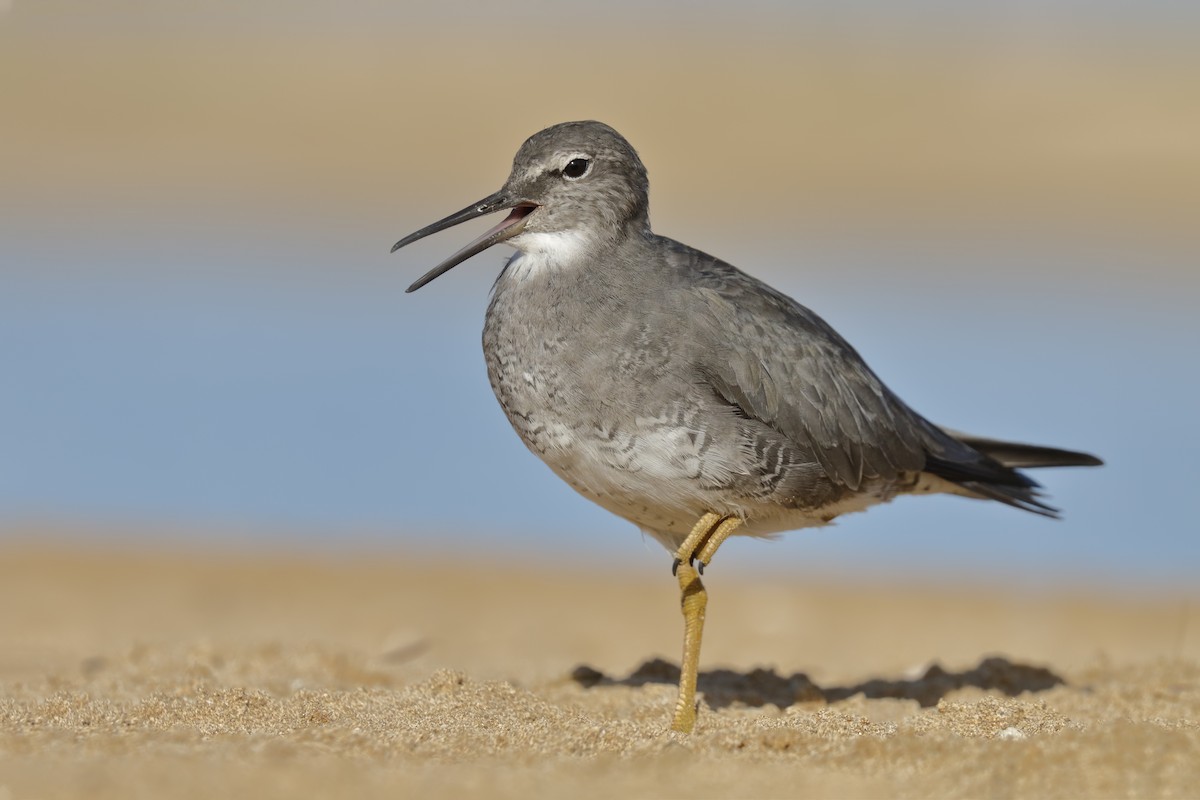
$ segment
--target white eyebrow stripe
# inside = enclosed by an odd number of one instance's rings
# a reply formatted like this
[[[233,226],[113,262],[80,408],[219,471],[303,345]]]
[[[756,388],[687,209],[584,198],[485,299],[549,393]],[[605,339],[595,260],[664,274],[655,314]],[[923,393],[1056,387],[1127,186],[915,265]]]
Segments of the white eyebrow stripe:
[[[579,158],[594,162],[594,156],[588,153],[577,151],[566,151],[557,153],[553,157],[542,164],[557,164],[556,169],[560,171],[572,160]],[[521,176],[523,180],[532,181],[538,178],[543,172],[543,166],[536,162],[526,167]]]
[[[578,159],[584,159],[589,161],[593,160],[593,156],[589,154],[580,152],[573,152],[560,159],[560,170],[562,169],[573,160]]]

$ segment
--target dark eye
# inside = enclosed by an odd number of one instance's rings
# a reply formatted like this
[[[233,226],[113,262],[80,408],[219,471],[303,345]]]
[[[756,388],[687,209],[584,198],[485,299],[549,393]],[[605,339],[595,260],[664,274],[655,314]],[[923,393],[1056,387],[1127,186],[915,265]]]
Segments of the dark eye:
[[[569,161],[562,170],[562,174],[565,178],[572,179],[577,179],[585,175],[588,171],[590,167],[591,161],[586,158],[576,158]]]

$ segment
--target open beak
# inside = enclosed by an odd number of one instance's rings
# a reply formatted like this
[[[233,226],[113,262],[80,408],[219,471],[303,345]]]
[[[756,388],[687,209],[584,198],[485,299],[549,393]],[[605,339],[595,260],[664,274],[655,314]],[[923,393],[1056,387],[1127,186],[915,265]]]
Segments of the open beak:
[[[517,235],[523,230],[526,218],[538,206],[533,203],[514,199],[502,190],[468,207],[403,238],[392,247],[391,253],[419,239],[481,216],[505,209],[512,209],[507,217],[414,282],[405,292],[413,292],[467,259],[498,243]]]

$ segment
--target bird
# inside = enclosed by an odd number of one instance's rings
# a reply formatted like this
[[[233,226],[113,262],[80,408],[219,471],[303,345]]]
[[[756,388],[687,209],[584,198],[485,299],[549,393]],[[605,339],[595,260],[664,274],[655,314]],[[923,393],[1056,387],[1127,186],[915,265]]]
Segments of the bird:
[[[1101,459],[1086,453],[973,436],[935,425],[909,407],[879,379],[853,347],[815,312],[731,264],[651,231],[647,171],[636,150],[613,128],[596,120],[555,124],[527,138],[515,155],[510,174],[498,191],[397,241],[391,251],[470,220],[505,210],[505,218],[411,284],[414,292],[470,257],[502,242],[516,249],[496,278],[485,317],[482,341],[489,381],[505,414],[523,443],[578,493],[637,526],[670,551],[685,626],[679,688],[670,729],[691,734],[697,721],[696,682],[708,595],[700,577],[722,543],[734,534],[763,537],[818,525],[906,494],[946,493],[998,502],[1046,517],[1059,515],[1021,468],[1100,465]]]

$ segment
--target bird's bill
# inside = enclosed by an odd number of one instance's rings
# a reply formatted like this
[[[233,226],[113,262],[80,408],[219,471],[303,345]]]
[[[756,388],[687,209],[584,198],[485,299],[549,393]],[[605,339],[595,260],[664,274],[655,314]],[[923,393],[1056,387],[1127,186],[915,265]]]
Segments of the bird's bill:
[[[392,247],[392,252],[425,237],[478,217],[506,209],[512,209],[506,218],[422,276],[405,291],[413,292],[467,259],[498,243],[516,235],[523,230],[526,218],[537,206],[532,203],[513,198],[501,190],[464,209],[448,216],[403,238]]]

